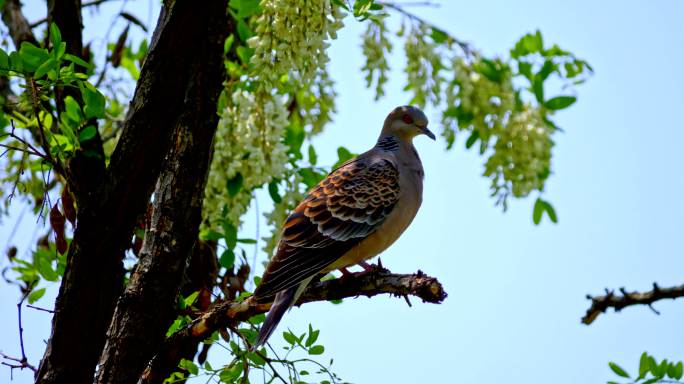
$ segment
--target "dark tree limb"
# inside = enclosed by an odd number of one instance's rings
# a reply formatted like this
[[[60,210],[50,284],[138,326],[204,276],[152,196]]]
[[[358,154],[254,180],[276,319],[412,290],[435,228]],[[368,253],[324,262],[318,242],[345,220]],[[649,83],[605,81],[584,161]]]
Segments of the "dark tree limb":
[[[385,269],[377,267],[368,271],[357,274],[352,277],[329,280],[312,283],[298,301],[297,306],[308,302],[336,300],[345,298],[363,296],[371,297],[382,294],[389,294],[399,297],[410,295],[420,298],[425,302],[439,304],[445,299],[447,295],[439,281],[435,278],[426,275],[420,271],[414,274],[394,274]],[[177,370],[176,356],[179,351],[179,346],[191,340],[197,343],[209,337],[213,332],[239,322],[245,321],[251,317],[269,310],[271,303],[257,303],[251,297],[241,302],[231,301],[220,303],[196,319],[189,325],[165,340],[161,348],[145,370],[139,382],[145,384],[153,384],[160,383],[174,371]]]
[[[81,143],[81,150],[77,151],[67,162],[65,176],[78,206],[87,204],[86,199],[97,199],[91,192],[100,188],[105,172],[105,162],[101,136],[97,130],[95,136],[89,140]],[[49,0],[47,18],[50,23],[54,23],[59,29],[62,37],[62,41],[66,43],[66,52],[86,60],[90,59],[83,57],[83,47],[82,34],[83,24],[81,12],[81,0]],[[55,98],[58,115],[64,110],[64,99],[68,96],[73,97],[79,104],[83,105],[82,95],[79,90],[71,87],[55,87]],[[86,123],[97,128],[97,119],[92,119]],[[76,65],[78,72],[85,72],[85,68]]]
[[[191,82],[205,75],[196,66],[204,54],[202,42],[209,39],[207,25],[208,15],[205,9],[215,9],[206,4],[201,7],[192,2],[176,1],[163,8],[126,117],[121,135],[100,187],[84,192],[90,196],[79,206],[77,224],[67,258],[67,265],[55,306],[51,337],[39,369],[37,383],[92,383],[95,367],[104,346],[106,332],[112,319],[116,302],[123,289],[123,274],[122,261],[125,251],[130,245],[135,224],[144,213],[165,159],[173,142],[175,129],[186,110]],[[201,81],[221,83],[221,79],[207,77]]]
[[[602,313],[606,312],[608,308],[612,308],[617,312],[628,306],[641,305],[648,305],[654,313],[659,314],[652,306],[654,302],[664,299],[674,299],[684,297],[684,284],[679,286],[664,288],[659,287],[655,282],[651,291],[645,292],[628,292],[623,288],[619,288],[620,294],[615,294],[615,292],[610,290],[606,290],[606,294],[601,296],[595,296],[587,295],[587,299],[591,300],[591,305],[582,319],[582,323],[589,325]]]
[[[212,142],[218,124],[217,102],[222,86],[220,79],[225,79],[223,53],[225,40],[229,32],[235,31],[235,23],[228,19],[225,1],[215,0],[204,5],[174,12],[193,12],[201,14],[205,29],[197,29],[191,38],[196,41],[198,48],[193,56],[194,64],[193,76],[189,82],[182,114],[175,130],[174,142],[157,182],[151,218],[139,256],[140,260],[131,276],[130,281],[118,302],[98,367],[96,382],[101,384],[132,383],[136,381],[160,344],[165,337],[166,330],[176,316],[176,300],[189,256],[198,236],[204,192],[211,156]]]
[[[12,38],[15,48],[18,50],[22,42],[28,42],[37,45],[37,41],[31,29],[29,22],[23,14],[21,9],[23,4],[18,0],[5,0],[2,10],[2,20],[9,29],[9,33]]]

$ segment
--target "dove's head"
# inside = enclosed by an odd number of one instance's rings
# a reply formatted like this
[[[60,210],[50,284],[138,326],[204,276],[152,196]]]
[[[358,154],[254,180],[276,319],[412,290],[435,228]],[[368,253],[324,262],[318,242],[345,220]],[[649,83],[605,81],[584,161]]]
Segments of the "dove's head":
[[[399,106],[390,113],[385,120],[381,136],[395,136],[403,140],[410,141],[416,136],[423,134],[435,140],[435,135],[427,128],[428,120],[424,113],[419,108],[412,106]]]

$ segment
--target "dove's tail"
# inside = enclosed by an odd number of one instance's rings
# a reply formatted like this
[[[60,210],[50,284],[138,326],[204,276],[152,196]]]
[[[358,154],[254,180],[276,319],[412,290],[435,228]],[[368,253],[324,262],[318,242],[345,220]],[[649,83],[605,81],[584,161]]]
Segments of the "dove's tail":
[[[312,279],[312,277],[305,280],[299,284],[284,290],[277,293],[264,322],[261,327],[258,335],[253,346],[253,350],[265,344],[276,328],[286,311],[294,304],[304,291]]]

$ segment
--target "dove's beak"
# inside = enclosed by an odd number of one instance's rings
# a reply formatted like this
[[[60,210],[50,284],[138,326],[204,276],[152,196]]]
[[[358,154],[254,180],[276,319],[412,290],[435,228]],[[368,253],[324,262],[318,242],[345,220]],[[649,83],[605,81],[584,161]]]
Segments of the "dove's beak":
[[[433,132],[428,129],[427,126],[420,128],[423,134],[424,134],[433,140],[436,140],[436,138]]]

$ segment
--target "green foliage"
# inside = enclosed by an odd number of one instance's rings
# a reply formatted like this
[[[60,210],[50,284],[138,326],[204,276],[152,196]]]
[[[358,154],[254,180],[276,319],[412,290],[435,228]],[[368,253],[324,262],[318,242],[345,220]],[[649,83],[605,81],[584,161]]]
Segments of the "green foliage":
[[[684,364],[682,361],[672,362],[665,359],[659,362],[652,356],[645,352],[640,357],[638,369],[638,374],[634,380],[626,383],[654,384],[652,383],[682,383],[681,379],[684,375]],[[621,378],[625,378],[630,379],[631,377],[624,369],[614,362],[608,362],[609,367],[614,374]],[[608,384],[612,383],[617,384],[615,381],[609,381]]]

